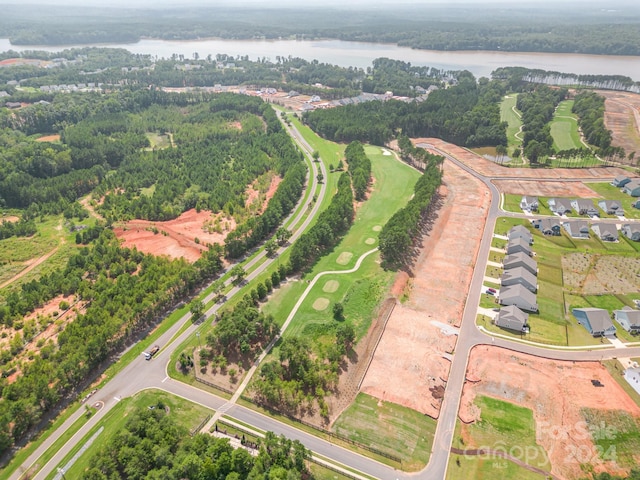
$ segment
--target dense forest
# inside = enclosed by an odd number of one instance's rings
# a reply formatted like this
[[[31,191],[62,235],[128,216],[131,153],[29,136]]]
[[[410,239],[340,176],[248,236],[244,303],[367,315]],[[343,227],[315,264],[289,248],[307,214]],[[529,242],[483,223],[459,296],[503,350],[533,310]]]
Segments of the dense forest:
[[[302,478],[311,478],[306,463],[311,455],[299,441],[292,441],[269,432],[260,442],[258,456],[253,456],[244,448],[233,448],[227,439],[204,434],[189,435],[187,429],[177,424],[170,412],[163,404],[157,404],[154,409],[140,408],[129,415],[123,428],[112,441],[105,445],[91,458],[90,467],[82,476],[83,480],[163,479],[215,480],[220,479],[234,480],[257,479],[298,480]]]
[[[182,260],[171,261],[163,257],[156,257],[121,247],[114,234],[105,228],[92,246],[80,248],[69,260],[65,267],[22,286],[21,290],[10,293],[5,304],[0,307],[0,322],[17,330],[11,342],[11,350],[3,351],[0,363],[3,374],[0,380],[0,454],[22,439],[28,430],[70,393],[83,386],[92,371],[112,354],[121,350],[134,334],[149,327],[159,314],[172,306],[190,293],[197,284],[221,271],[220,249],[211,248],[202,258],[192,265]],[[13,358],[31,342],[47,324],[42,325],[33,320],[23,322],[24,315],[60,294],[76,296],[84,309],[59,334],[56,341],[49,339],[30,355],[30,360],[19,364]],[[8,372],[15,373],[19,367],[19,374],[13,382],[7,381]]]
[[[303,121],[321,135],[334,141],[359,141],[382,145],[389,141],[399,131],[410,137],[437,137],[457,144],[471,147],[489,145],[506,144],[506,125],[500,121],[499,102],[505,92],[504,87],[500,82],[482,79],[478,82],[467,72],[459,75],[457,85],[446,89],[434,90],[424,102],[377,101],[345,106],[339,109],[317,110],[303,114]]]
[[[572,3],[549,6],[524,2],[505,9],[499,4],[488,4],[479,9],[464,4],[424,5],[419,9],[406,5],[382,5],[375,9],[363,9],[348,5],[319,8],[308,6],[285,8],[271,6],[258,10],[240,7],[212,8],[183,6],[179,9],[163,8],[141,10],[87,7],[40,7],[36,15],[28,6],[6,5],[0,23],[0,35],[11,39],[14,44],[27,45],[47,44],[52,45],[118,42],[129,43],[145,37],[182,40],[215,37],[231,39],[326,38],[381,43],[392,43],[413,48],[443,50],[481,50],[557,52],[622,55],[640,55],[640,14],[631,2],[619,1],[616,9],[610,3],[590,4],[590,8],[575,8]]]
[[[550,124],[557,106],[567,95],[567,89],[554,89],[544,86],[540,86],[531,92],[518,94],[516,107],[522,114],[523,127],[522,131],[524,135],[522,144],[525,157],[533,164],[538,164],[538,160],[553,154],[553,139],[551,135]]]

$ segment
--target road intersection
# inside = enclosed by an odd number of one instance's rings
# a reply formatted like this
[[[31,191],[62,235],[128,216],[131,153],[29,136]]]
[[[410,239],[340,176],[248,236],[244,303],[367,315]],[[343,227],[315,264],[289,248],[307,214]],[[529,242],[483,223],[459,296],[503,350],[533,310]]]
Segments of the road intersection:
[[[482,181],[488,189],[491,201],[465,307],[438,422],[429,463],[422,471],[410,474],[390,467],[248,408],[229,402],[225,399],[170,378],[166,372],[172,351],[196,333],[198,325],[192,324],[178,335],[184,324],[190,321],[190,314],[185,315],[156,341],[165,346],[154,359],[148,362],[141,356],[128,365],[93,396],[91,402],[101,402],[104,406],[31,478],[44,480],[62,464],[63,459],[71,450],[106,414],[120,400],[147,389],[160,389],[217,411],[222,410],[226,416],[261,430],[282,434],[291,439],[300,441],[313,452],[375,478],[388,479],[445,479],[462,392],[466,379],[467,362],[471,351],[476,345],[492,345],[523,353],[556,360],[595,361],[614,358],[620,354],[620,348],[582,350],[556,349],[518,342],[480,331],[475,323],[485,270],[496,220],[506,214],[500,208],[500,195],[491,178],[481,175],[447,153],[427,144],[418,144],[443,156],[450,162]],[[84,408],[80,408],[39,447],[10,479],[19,480],[23,472],[36,463],[40,457],[84,412]],[[292,236],[292,242],[301,234],[315,217],[327,188],[323,183],[321,193],[306,219]],[[312,150],[295,128],[291,127],[287,130],[310,158]],[[267,259],[246,277],[248,282],[260,274],[275,259]],[[312,193],[316,187],[316,168],[324,169],[321,163],[312,162]],[[640,347],[625,348],[625,356],[640,357]],[[206,312],[204,321],[209,321],[221,305],[217,304]],[[297,224],[307,209],[302,208],[292,223]],[[263,260],[263,253],[254,258],[248,268]],[[235,286],[226,296],[230,298],[240,290]],[[508,216],[521,216],[512,213]]]

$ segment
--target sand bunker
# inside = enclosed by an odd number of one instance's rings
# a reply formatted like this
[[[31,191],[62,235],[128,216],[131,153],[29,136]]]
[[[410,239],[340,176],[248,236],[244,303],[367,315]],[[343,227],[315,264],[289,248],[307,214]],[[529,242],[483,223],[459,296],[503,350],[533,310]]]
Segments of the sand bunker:
[[[345,265],[349,263],[353,257],[353,253],[349,252],[342,252],[337,259],[336,262],[337,263],[341,265]]]
[[[340,283],[338,281],[334,280],[330,280],[325,283],[325,284],[323,288],[323,291],[327,293],[332,293],[336,291],[339,287]]]
[[[382,227],[378,225],[377,225],[373,227],[372,230],[378,232],[382,230]]]
[[[365,244],[369,245],[373,245],[376,241],[376,239],[371,237],[365,240]]]
[[[317,311],[321,311],[326,309],[329,305],[330,301],[326,298],[321,297],[317,299],[313,303],[312,307]]]

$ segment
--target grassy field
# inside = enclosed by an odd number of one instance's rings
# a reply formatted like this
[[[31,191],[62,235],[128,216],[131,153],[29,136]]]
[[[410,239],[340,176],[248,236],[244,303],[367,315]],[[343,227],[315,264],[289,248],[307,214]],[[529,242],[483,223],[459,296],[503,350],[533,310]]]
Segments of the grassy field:
[[[362,337],[368,328],[373,311],[383,298],[392,278],[392,273],[383,271],[378,264],[379,254],[375,253],[365,260],[359,270],[353,274],[324,276],[316,285],[301,306],[286,335],[295,335],[303,333],[318,341],[332,341],[327,333],[332,332],[335,327],[331,314],[332,305],[339,301],[344,304],[347,321],[353,322],[358,338]],[[379,228],[383,226],[393,213],[407,202],[419,175],[417,172],[388,155],[383,155],[379,147],[366,147],[366,152],[372,162],[372,168],[375,184],[369,199],[358,208],[354,224],[341,243],[330,253],[321,259],[305,279],[312,279],[318,272],[349,270],[362,254],[377,246]],[[306,287],[306,282],[293,282],[276,291],[263,310],[283,322]]]
[[[190,429],[197,427],[212,411],[200,405],[194,404],[183,399],[158,390],[146,390],[132,397],[123,399],[90,431],[88,435],[79,442],[74,449],[58,466],[63,467],[100,427],[104,426],[104,430],[87,450],[65,474],[69,478],[81,478],[81,474],[88,466],[93,453],[112,441],[125,424],[129,413],[136,409],[156,405],[161,402],[169,408],[170,415],[174,416],[178,424]],[[55,472],[46,478],[51,479],[55,478]]]
[[[614,461],[619,465],[626,468],[638,466],[638,453],[640,449],[640,420],[624,411],[593,409],[584,408],[581,412],[586,422],[601,459],[605,461]]]
[[[383,402],[371,396],[360,393],[352,405],[345,410],[333,425],[333,431],[349,438],[387,453],[398,456],[402,459],[402,470],[407,471],[416,471],[423,467],[428,461],[435,432],[436,421],[414,410],[388,402]]]
[[[47,260],[37,266],[20,278],[0,290],[0,299],[5,299],[7,294],[32,280],[66,265],[67,260],[76,250],[75,233],[70,232],[67,224],[62,215],[55,215],[36,220],[37,233],[31,237],[11,237],[0,241],[0,285],[9,281],[29,266],[26,262],[31,262],[48,254],[52,254]],[[91,225],[95,224],[95,219],[88,218],[81,222],[74,220],[74,225]]]
[[[522,141],[515,136],[517,134],[522,124],[522,122],[519,115],[514,112],[517,100],[517,94],[510,94],[512,95],[505,96],[502,101],[500,107],[500,117],[501,121],[505,121],[508,123],[507,132],[508,148],[512,149],[521,145]]]
[[[554,141],[553,147],[556,151],[576,149],[585,147],[581,141],[578,129],[577,119],[576,115],[572,113],[572,109],[574,102],[573,100],[565,100],[558,105],[551,123],[551,135]]]
[[[537,468],[549,471],[551,467],[548,457],[543,448],[536,443],[535,423],[531,409],[526,408],[507,402],[484,396],[477,396],[474,403],[481,409],[480,421],[465,427],[469,439],[463,443],[460,422],[458,422],[454,438],[453,447],[461,449],[485,448],[501,450]],[[512,462],[490,454],[483,456],[459,455],[451,454],[447,479],[470,478],[499,478],[542,479],[542,476],[517,465]]]

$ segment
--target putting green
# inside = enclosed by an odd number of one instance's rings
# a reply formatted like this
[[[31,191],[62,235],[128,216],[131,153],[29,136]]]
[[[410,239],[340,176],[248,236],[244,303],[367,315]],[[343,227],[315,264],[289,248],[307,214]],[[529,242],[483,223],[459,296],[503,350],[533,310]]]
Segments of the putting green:
[[[371,237],[369,239],[368,237],[365,241],[366,244],[371,245],[375,243],[376,239]]]
[[[377,232],[382,230],[382,227],[379,225],[377,225],[373,227],[372,230]]]
[[[329,305],[330,301],[326,298],[321,297],[317,299],[316,299],[312,306],[316,311],[318,311],[325,310]]]
[[[349,263],[349,262],[353,256],[353,253],[349,252],[342,252],[337,259],[336,262],[337,263],[341,265],[345,265]]]
[[[338,281],[334,280],[330,280],[325,283],[325,284],[323,288],[323,291],[328,293],[332,293],[336,291],[339,287],[340,283]]]

